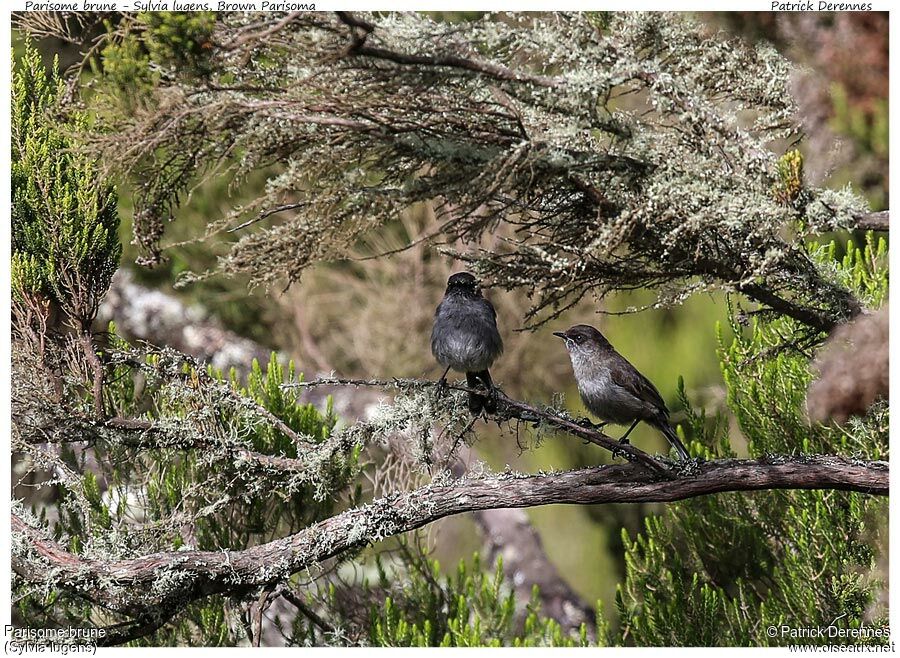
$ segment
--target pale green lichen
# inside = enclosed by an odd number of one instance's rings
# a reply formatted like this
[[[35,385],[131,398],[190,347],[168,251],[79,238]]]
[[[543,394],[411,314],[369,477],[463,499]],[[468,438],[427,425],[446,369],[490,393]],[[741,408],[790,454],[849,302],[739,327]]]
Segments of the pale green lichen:
[[[152,93],[156,102],[145,112],[119,118],[96,147],[112,162],[138,167],[146,185],[137,212],[157,216],[135,225],[143,244],[155,254],[165,214],[191,179],[240,157],[233,180],[268,166],[273,152],[287,165],[272,175],[261,195],[210,224],[211,231],[245,222],[290,200],[293,207],[245,227],[217,271],[247,275],[254,285],[295,281],[310,264],[344,258],[358,238],[421,201],[437,200],[443,224],[435,245],[460,238],[464,246],[457,254],[492,285],[529,290],[535,302],[527,319],[539,323],[587,293],[599,298],[611,291],[646,286],[659,291],[658,306],[678,303],[697,290],[738,289],[762,304],[769,298],[746,284],[757,279],[790,302],[782,307],[797,317],[821,316],[814,329],[823,329],[853,312],[854,300],[823,278],[805,255],[804,240],[810,233],[845,226],[865,205],[855,194],[806,187],[800,170],[787,204],[775,187],[784,171],[770,145],[799,133],[790,83],[791,64],[769,45],[754,46],[713,34],[682,16],[667,13],[615,12],[599,23],[589,13],[490,16],[452,30],[421,13],[359,14],[374,26],[365,43],[401,55],[464,57],[507,72],[479,74],[453,67],[397,65],[377,58],[333,58],[348,47],[350,28],[332,15],[304,15],[280,35],[277,49],[263,40],[250,51],[268,66],[246,68],[245,59],[227,51],[209,63],[213,74],[229,80],[228,89],[212,92],[204,79],[162,80]],[[472,249],[466,246],[506,222],[519,231],[498,250]],[[247,17],[225,14],[215,24],[213,40],[226,44],[247,28]]]

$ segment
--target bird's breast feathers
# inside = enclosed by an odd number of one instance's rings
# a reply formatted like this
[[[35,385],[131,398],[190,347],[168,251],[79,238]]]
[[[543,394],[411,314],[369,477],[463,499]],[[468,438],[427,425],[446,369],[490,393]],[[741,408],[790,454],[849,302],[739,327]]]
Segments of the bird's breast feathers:
[[[484,370],[488,368],[502,351],[503,347],[501,338],[496,325],[495,314],[489,302],[483,298],[474,300],[445,299],[437,309],[432,337],[432,351],[438,362],[461,372],[468,372]]]

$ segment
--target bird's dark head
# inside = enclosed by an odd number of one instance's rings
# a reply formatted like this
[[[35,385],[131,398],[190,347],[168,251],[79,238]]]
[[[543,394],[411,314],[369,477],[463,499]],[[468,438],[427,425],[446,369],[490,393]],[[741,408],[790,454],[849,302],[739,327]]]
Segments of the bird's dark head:
[[[601,351],[611,347],[609,341],[595,328],[588,325],[580,324],[573,326],[564,332],[552,332],[557,336],[564,339],[567,349],[571,352],[587,353]]]
[[[461,272],[453,274],[449,278],[447,284],[446,294],[463,294],[467,296],[477,296],[479,293],[479,287],[478,282],[474,275],[468,272]]]

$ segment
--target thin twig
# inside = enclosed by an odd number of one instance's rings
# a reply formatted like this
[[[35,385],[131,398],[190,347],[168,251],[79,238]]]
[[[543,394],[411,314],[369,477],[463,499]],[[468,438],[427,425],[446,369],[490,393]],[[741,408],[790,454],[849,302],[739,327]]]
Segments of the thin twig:
[[[302,614],[323,631],[330,634],[335,634],[337,629],[324,619],[302,600],[303,599],[292,591],[292,590],[285,586],[280,589],[277,593],[286,600],[297,608]]]
[[[563,84],[563,78],[551,77],[513,70],[507,67],[487,61],[450,55],[432,56],[400,53],[382,48],[366,45],[366,37],[376,29],[373,24],[359,19],[349,12],[336,12],[340,20],[354,30],[351,37],[351,44],[347,51],[349,55],[370,57],[409,66],[427,66],[457,68],[481,74],[498,80],[529,83],[544,87],[557,87]]]
[[[856,223],[854,227],[859,230],[867,230],[889,232],[889,210],[867,213],[854,216]]]
[[[497,412],[490,414],[485,414],[487,418],[501,422],[508,420],[516,420],[533,423],[543,423],[577,437],[607,449],[615,455],[620,455],[629,461],[639,464],[652,472],[669,478],[674,477],[671,470],[661,461],[630,444],[624,444],[600,431],[593,425],[589,426],[577,423],[549,410],[545,410],[511,398],[499,389],[495,389],[498,402]],[[426,388],[440,385],[440,381],[421,379],[370,379],[320,378],[306,382],[294,382],[282,385],[286,388],[326,386],[357,386],[388,387],[402,389]],[[481,390],[458,384],[443,384],[449,390],[483,393]]]
[[[291,203],[277,206],[273,208],[262,211],[255,217],[227,230],[229,234],[250,226],[271,216],[278,213],[302,207],[305,203]]]

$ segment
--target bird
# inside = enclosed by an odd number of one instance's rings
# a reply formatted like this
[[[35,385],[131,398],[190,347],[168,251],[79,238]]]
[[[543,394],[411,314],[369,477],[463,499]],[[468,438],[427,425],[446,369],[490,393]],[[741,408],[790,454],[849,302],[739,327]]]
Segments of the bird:
[[[591,413],[606,423],[630,426],[619,442],[628,443],[628,436],[637,424],[643,421],[660,430],[675,449],[682,460],[689,460],[690,456],[669,422],[669,412],[657,388],[627,360],[616,351],[608,340],[593,326],[581,324],[573,326],[564,332],[553,332],[554,335],[564,339],[570,358],[582,401]]]
[[[431,337],[431,350],[438,363],[446,368],[439,382],[445,383],[447,374],[451,368],[459,372],[465,372],[468,386],[475,389],[482,384],[488,391],[488,397],[470,392],[468,399],[468,407],[471,414],[477,416],[483,410],[493,414],[498,406],[489,369],[503,351],[503,342],[497,326],[495,310],[491,302],[482,296],[476,277],[468,272],[458,272],[449,277],[444,297],[436,309]]]

